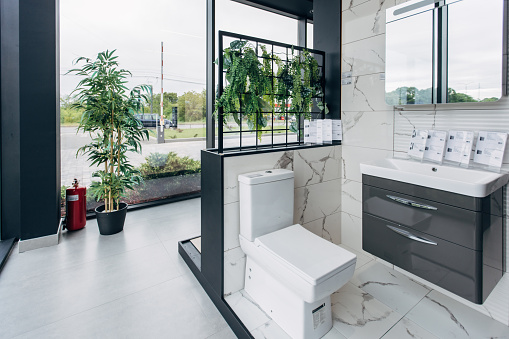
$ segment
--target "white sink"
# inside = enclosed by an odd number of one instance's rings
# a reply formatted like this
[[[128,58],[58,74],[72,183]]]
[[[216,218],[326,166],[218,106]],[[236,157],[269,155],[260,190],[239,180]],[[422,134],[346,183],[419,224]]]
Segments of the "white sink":
[[[494,192],[508,182],[509,178],[509,173],[496,173],[479,170],[461,168],[457,167],[439,165],[428,163],[420,163],[416,161],[404,159],[382,159],[376,161],[360,164],[361,173],[373,176],[417,185],[460,194],[475,197],[485,197]]]

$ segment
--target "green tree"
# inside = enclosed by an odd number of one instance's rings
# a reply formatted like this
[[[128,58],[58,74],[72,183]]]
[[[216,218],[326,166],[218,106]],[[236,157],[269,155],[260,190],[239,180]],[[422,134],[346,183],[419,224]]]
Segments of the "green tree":
[[[457,93],[454,89],[450,88],[448,88],[448,101],[449,103],[468,102],[477,102],[477,100],[470,96],[466,94],[462,93]]]
[[[163,113],[167,119],[171,119],[172,107],[176,106],[178,99],[177,93],[173,92],[163,92]],[[153,113],[158,114],[160,113],[160,103],[161,93],[154,93],[152,97]],[[150,98],[148,103],[144,105],[143,110],[144,113],[150,113]]]
[[[205,101],[206,99],[205,90],[201,91],[203,92],[198,93],[194,91],[189,91],[179,96],[178,101],[178,120],[182,122],[199,121],[205,118],[205,114],[206,110]]]

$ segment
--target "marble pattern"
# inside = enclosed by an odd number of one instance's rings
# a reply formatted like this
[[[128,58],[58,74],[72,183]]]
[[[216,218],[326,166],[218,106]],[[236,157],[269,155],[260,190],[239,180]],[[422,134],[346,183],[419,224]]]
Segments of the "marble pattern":
[[[293,169],[293,162],[289,161],[293,158],[293,152],[272,152],[270,153],[263,153],[246,156],[226,157],[224,160],[224,204],[228,204],[239,200],[238,179],[239,174],[274,168],[282,168]]]
[[[342,182],[341,202],[342,206],[342,211],[358,218],[362,218],[362,183],[352,180],[344,179]]]
[[[361,242],[362,238],[361,230],[362,218],[358,199],[362,197],[361,178],[359,163],[392,156],[405,158],[411,132],[415,128],[429,129],[433,128],[447,130],[451,129],[484,130],[509,130],[509,117],[506,113],[509,106],[509,100],[506,96],[496,103],[469,105],[460,104],[411,106],[399,110],[385,104],[385,85],[379,74],[384,73],[385,39],[384,23],[385,9],[406,2],[406,0],[347,0],[342,3],[342,72],[353,71],[352,84],[343,86],[341,107],[343,123],[342,172],[341,242],[356,251],[362,252]],[[470,309],[475,309],[505,324],[509,324],[509,288],[502,290],[498,286],[482,307],[469,303]],[[509,257],[509,232],[506,231],[505,258]],[[505,152],[503,168],[509,170],[509,150]],[[509,209],[509,199],[506,199],[505,207]]]
[[[359,252],[364,253],[362,246],[362,219],[344,212],[341,212],[341,236],[342,242],[346,245]]]
[[[403,317],[373,297],[373,296],[350,283],[348,283],[332,295],[333,326],[342,334],[347,338],[380,338],[397,322]]]
[[[246,257],[240,247],[224,252],[224,295],[230,295],[244,288]]]
[[[341,242],[341,213],[335,213],[302,225],[305,226],[304,227],[315,234],[335,244],[339,245]]]
[[[406,317],[418,325],[427,329],[439,338],[490,338],[499,337],[501,338],[509,336],[509,328],[506,326],[465,306],[458,302],[436,291],[432,291],[413,309],[408,313]]]
[[[401,314],[405,314],[413,308],[424,297],[432,290],[410,279],[404,275],[376,261],[374,261],[357,270],[351,280],[351,282],[394,310]]]
[[[353,279],[332,295],[333,328],[322,338],[329,339],[362,338],[382,338],[386,339],[415,338],[435,339],[440,338],[509,338],[509,328],[483,315],[437,291],[429,289],[393,269],[389,269],[371,259],[368,264],[358,266]],[[281,339],[289,338],[283,330],[261,310],[248,294],[242,290],[224,298],[251,332],[254,338]]]
[[[383,339],[440,339],[428,331],[419,326],[410,320],[408,318],[404,317],[388,332],[383,336]]]
[[[342,148],[343,159],[342,157],[343,165],[343,179],[354,180],[352,181],[362,182],[362,176],[360,170],[360,162],[372,161],[389,157],[392,157],[393,152],[388,150],[383,150],[345,145]]]
[[[295,188],[297,188],[328,181],[340,178],[340,155],[336,157],[336,147],[323,147],[321,148],[315,148],[296,150],[294,152]]]
[[[350,112],[346,111],[342,112],[343,134],[342,144],[345,146],[353,146],[380,149],[389,150],[393,149],[393,111],[357,112]]]
[[[234,202],[229,204],[225,204],[223,212],[224,214],[224,251],[230,250],[240,246],[239,238],[240,230],[240,215],[239,217],[240,209],[239,202]]]
[[[368,75],[352,77],[352,84],[342,86],[342,99],[341,110],[344,111],[358,112],[360,111],[364,112],[369,111],[390,111],[392,108],[385,103],[384,81],[380,79],[380,74],[372,74]]]
[[[304,224],[318,219],[323,218],[338,212],[341,208],[340,201],[341,182],[340,179],[330,181],[295,189],[294,223]]]
[[[352,72],[353,76],[365,75],[377,73],[385,73],[385,35],[379,35],[365,39],[369,41],[362,40],[343,45],[342,58],[342,72]]]

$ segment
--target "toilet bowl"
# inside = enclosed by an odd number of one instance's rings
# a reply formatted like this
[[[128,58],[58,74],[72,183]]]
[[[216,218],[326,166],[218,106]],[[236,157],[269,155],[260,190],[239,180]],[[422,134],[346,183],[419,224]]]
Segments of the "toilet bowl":
[[[293,172],[286,170],[269,170],[244,174],[239,176],[240,188],[240,209],[241,231],[239,237],[241,248],[246,255],[245,290],[262,309],[286,332],[293,338],[313,339],[322,337],[332,328],[331,295],[351,279],[355,270],[356,255],[314,234],[298,224],[293,224]]]

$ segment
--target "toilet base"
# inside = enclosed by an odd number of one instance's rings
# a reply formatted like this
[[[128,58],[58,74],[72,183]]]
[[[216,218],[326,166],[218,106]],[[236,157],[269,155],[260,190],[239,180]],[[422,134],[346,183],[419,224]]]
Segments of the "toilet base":
[[[269,274],[253,260],[248,255],[246,263],[245,290],[261,308],[265,312],[290,336],[294,339],[318,339],[325,335],[332,327],[331,299],[330,295],[313,303],[307,303],[288,288],[275,279]]]

